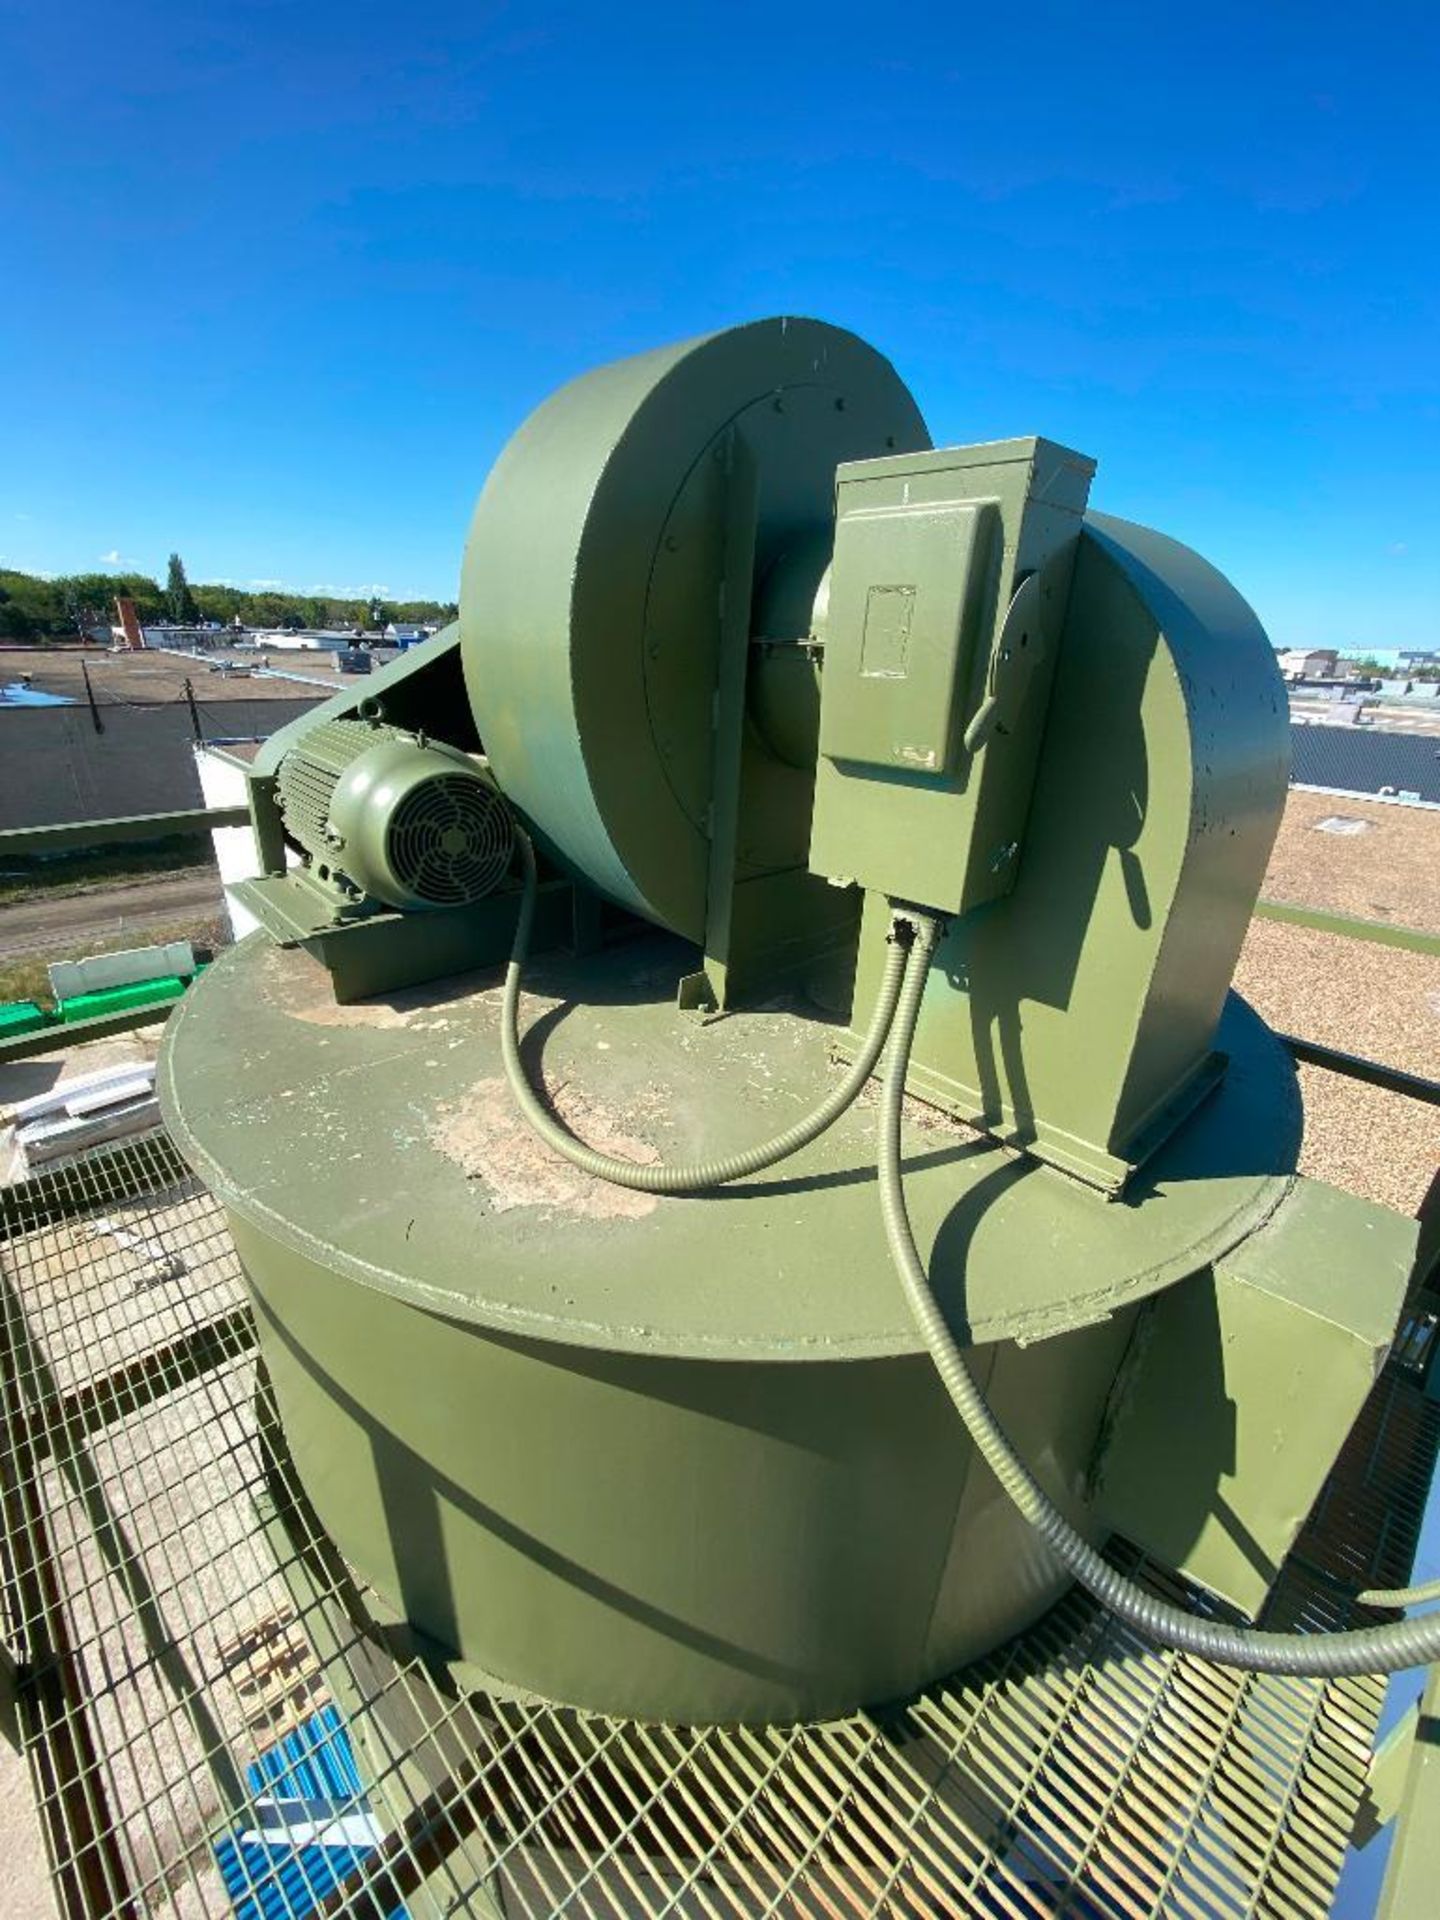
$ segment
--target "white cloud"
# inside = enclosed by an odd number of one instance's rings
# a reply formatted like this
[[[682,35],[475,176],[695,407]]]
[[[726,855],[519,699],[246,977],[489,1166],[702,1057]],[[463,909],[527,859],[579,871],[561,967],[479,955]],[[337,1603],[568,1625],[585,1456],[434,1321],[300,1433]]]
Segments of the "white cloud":
[[[123,564],[121,554],[117,548],[99,556],[100,564],[113,567],[117,567]]]
[[[251,579],[248,584],[251,591],[288,591],[287,584],[283,580],[273,579]]]

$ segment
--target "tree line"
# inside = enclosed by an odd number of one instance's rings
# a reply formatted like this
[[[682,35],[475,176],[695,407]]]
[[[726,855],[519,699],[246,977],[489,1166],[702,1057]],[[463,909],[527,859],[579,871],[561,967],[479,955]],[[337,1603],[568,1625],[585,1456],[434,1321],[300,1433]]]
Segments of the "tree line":
[[[427,600],[343,599],[278,590],[247,591],[226,585],[190,584],[178,555],[172,555],[165,585],[146,575],[135,573],[84,573],[44,578],[0,567],[0,640],[40,642],[76,638],[92,628],[114,625],[116,597],[133,599],[141,624],[215,622],[267,628],[316,628],[376,630],[390,623],[440,625],[456,617],[457,605]]]

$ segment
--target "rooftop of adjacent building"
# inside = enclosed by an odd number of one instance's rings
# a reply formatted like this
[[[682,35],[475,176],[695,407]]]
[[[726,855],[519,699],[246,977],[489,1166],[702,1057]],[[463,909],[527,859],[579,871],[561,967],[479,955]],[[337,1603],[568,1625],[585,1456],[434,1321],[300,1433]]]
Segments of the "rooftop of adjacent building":
[[[1410,795],[1429,805],[1440,804],[1440,721],[1425,724],[1407,715],[1382,725],[1362,723],[1330,724],[1323,720],[1292,725],[1292,782],[1299,786],[1327,788],[1341,793]]]
[[[307,682],[314,682],[317,700],[348,685],[363,683],[363,677],[336,670],[330,654],[272,656],[221,648],[196,659],[153,649],[120,652],[97,648],[48,646],[32,647],[0,647],[0,682],[18,681],[28,674],[32,689],[80,702],[87,701],[86,676],[98,704],[150,705],[183,699],[185,679],[190,679],[196,700],[203,705],[232,700],[297,699]]]
[[[1440,956],[1257,916],[1250,926],[1234,983],[1275,1028],[1431,1078],[1440,1077]],[[1440,937],[1440,812],[1364,798],[1292,790],[1261,892],[1266,901],[1342,914]],[[1416,1211],[1440,1165],[1440,1110],[1302,1064],[1299,1070],[1307,1118],[1300,1170],[1408,1213]]]

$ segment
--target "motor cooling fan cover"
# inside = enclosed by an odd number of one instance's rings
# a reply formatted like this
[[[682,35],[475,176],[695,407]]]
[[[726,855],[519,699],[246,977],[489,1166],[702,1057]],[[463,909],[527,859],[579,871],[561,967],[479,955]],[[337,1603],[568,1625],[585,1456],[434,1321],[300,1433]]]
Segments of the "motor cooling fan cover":
[[[495,788],[483,779],[459,771],[426,778],[410,789],[391,814],[386,840],[388,863],[400,886],[425,903],[443,906],[469,903],[491,892],[505,873],[514,843],[508,809]]]
[[[439,908],[469,905],[492,893],[507,873],[513,850],[513,823],[507,802],[484,770],[459,751],[407,735],[385,734],[346,767],[335,788],[329,811],[338,865],[367,894],[397,909]]]

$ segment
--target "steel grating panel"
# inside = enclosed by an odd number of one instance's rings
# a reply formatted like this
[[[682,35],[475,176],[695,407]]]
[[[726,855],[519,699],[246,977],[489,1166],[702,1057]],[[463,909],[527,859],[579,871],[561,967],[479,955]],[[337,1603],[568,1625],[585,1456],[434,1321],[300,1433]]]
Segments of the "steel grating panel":
[[[1365,1783],[1382,1685],[1247,1677],[1152,1649],[1074,1592],[1027,1635],[920,1698],[824,1727],[763,1730],[641,1727],[514,1701],[456,1695],[395,1627],[376,1619],[289,1479],[257,1376],[241,1276],[220,1212],[159,1136],[18,1189],[2,1204],[4,1639],[19,1663],[22,1735],[65,1916],[306,1915],[707,1916],[904,1914],[1138,1920],[1143,1916],[1324,1915]],[[1422,1392],[1433,1321],[1417,1317],[1380,1380],[1271,1605],[1271,1622],[1332,1627],[1348,1620],[1345,1583],[1404,1578],[1435,1457],[1439,1411]]]

